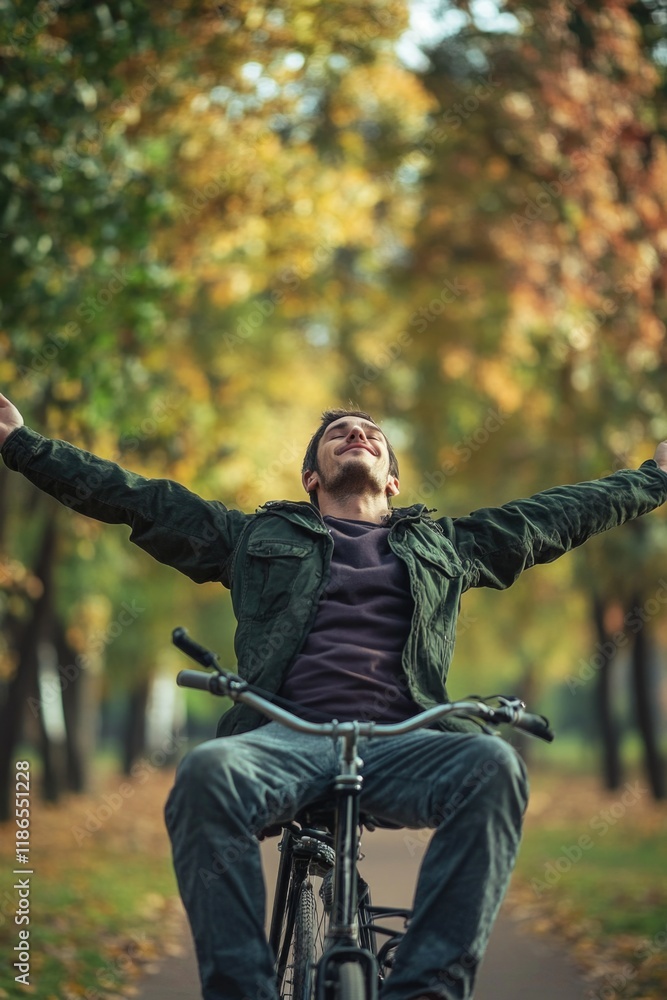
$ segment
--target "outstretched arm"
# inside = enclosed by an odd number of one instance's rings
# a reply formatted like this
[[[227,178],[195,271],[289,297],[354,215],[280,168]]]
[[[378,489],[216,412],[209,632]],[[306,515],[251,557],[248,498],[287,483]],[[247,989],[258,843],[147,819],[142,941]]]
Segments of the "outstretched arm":
[[[0,449],[7,438],[12,432],[25,424],[21,414],[14,404],[6,397],[0,393]]]
[[[130,539],[158,560],[179,570],[197,582],[218,580],[229,587],[227,568],[238,537],[248,521],[248,515],[236,510],[229,510],[219,501],[206,501],[177,483],[166,479],[148,479],[63,441],[46,438],[24,425],[18,409],[0,393],[0,449],[7,468],[20,472],[36,486],[73,510],[107,523],[124,523],[132,528]]]
[[[549,489],[528,498],[514,501],[499,507],[475,510],[470,515],[453,519],[452,524],[459,554],[468,562],[471,585],[503,589],[511,585],[523,571],[539,563],[548,563],[583,543],[592,536],[649,512],[667,501],[667,442],[662,442],[656,450],[655,459],[646,460],[637,470],[623,470],[597,480]]]

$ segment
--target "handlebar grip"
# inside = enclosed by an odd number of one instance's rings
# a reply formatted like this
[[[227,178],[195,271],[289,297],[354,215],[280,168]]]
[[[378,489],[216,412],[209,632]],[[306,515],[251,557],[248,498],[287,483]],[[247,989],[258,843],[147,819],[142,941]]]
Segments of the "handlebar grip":
[[[550,729],[548,720],[545,717],[525,712],[523,712],[519,720],[515,723],[515,727],[525,731],[548,742],[554,741],[554,732]]]
[[[191,688],[212,691],[211,682],[218,682],[218,677],[214,674],[207,674],[201,671],[196,670],[184,669],[179,672],[176,678],[177,685]]]
[[[206,667],[218,669],[216,654],[202,646],[198,643],[189,637],[186,629],[182,627],[176,627],[172,633],[172,640],[174,644],[185,653],[197,662]]]

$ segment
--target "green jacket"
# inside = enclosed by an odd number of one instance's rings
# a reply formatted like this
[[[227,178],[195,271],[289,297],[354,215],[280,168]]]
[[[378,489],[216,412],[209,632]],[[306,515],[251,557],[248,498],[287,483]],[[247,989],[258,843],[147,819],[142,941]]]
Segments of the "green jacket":
[[[234,642],[239,674],[273,693],[277,692],[310,630],[328,580],[333,541],[319,511],[308,502],[270,501],[251,515],[202,498],[172,480],[144,478],[62,441],[48,439],[23,426],[10,435],[1,450],[5,464],[72,509],[107,523],[126,523],[132,528],[130,539],[158,560],[176,568],[196,582],[218,581],[230,589],[238,624]],[[414,608],[411,628],[403,655],[403,667],[413,699],[424,708],[447,700],[446,679],[453,652],[461,595],[471,587],[508,588],[527,567],[551,561],[596,534],[656,508],[667,500],[667,476],[651,458],[637,470],[623,470],[596,481],[554,488],[498,507],[479,509],[467,516],[432,518],[423,503],[391,510],[389,547],[407,565]],[[244,732],[260,725],[264,717],[238,703],[220,719],[218,735]],[[456,720],[445,728],[467,728],[467,724]]]

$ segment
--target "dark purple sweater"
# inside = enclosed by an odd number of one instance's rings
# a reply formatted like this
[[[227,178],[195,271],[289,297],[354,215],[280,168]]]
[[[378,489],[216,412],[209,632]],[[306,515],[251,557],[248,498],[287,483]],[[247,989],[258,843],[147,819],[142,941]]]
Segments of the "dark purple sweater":
[[[401,665],[402,652],[409,633],[413,606],[407,568],[390,549],[388,541],[389,528],[374,523],[324,516],[334,541],[330,581],[320,602],[313,626],[279,694],[302,706],[301,716],[320,719],[322,712],[341,721],[351,720],[392,722],[404,720],[420,710],[410,695]]]

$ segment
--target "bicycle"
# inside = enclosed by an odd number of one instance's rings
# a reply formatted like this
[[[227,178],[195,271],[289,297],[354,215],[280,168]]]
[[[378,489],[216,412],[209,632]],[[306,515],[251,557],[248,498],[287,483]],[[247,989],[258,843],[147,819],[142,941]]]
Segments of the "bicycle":
[[[332,800],[312,804],[290,820],[259,832],[259,839],[279,834],[280,860],[268,939],[275,957],[276,986],[281,1000],[376,1000],[379,988],[391,972],[392,960],[411,915],[408,909],[373,906],[369,887],[357,870],[362,827],[371,830],[379,826],[401,828],[359,812],[359,800],[362,782],[358,743],[361,737],[376,738],[404,734],[448,716],[475,719],[484,733],[498,735],[488,725],[508,724],[551,743],[554,737],[546,717],[528,713],[518,697],[498,695],[446,703],[426,710],[403,722],[390,724],[367,722],[307,722],[275,702],[280,700],[234,674],[221,669],[217,655],[190,639],[185,629],[177,627],[171,636],[175,646],[213,673],[183,669],[177,676],[177,684],[240,701],[295,731],[340,740],[340,768],[332,789]],[[401,920],[402,931],[377,921]],[[378,935],[387,938],[378,948]]]

